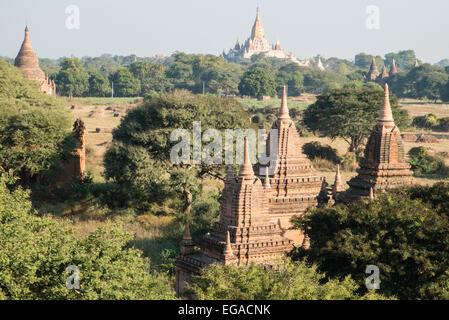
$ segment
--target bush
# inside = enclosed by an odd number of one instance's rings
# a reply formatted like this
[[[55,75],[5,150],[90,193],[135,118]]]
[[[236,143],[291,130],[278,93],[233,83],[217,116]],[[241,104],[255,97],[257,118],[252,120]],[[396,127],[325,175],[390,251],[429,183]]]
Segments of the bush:
[[[439,129],[445,131],[449,131],[449,117],[443,117],[445,118],[440,118],[439,121],[438,125]]]
[[[408,154],[410,158],[409,162],[412,166],[412,168],[416,174],[433,174],[441,172],[445,168],[445,164],[443,159],[430,155],[425,147],[419,146],[421,147],[415,147],[410,150]]]
[[[335,164],[340,163],[341,160],[337,153],[337,150],[333,148],[328,145],[325,146],[321,145],[321,143],[317,141],[313,141],[303,145],[303,152],[307,155],[309,159],[313,160],[317,158],[325,159]]]
[[[419,128],[430,129],[436,126],[438,126],[439,122],[438,116],[434,114],[426,114],[428,115],[420,116],[416,117],[413,119],[412,126]]]

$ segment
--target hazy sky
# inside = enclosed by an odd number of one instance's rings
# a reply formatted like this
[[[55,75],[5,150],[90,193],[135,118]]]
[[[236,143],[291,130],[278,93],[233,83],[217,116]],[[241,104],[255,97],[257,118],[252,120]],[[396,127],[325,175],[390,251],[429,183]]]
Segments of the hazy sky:
[[[190,53],[208,53],[217,54],[234,46],[236,40],[244,40],[249,36],[258,4],[261,11],[261,17],[268,39],[273,43],[278,39],[285,50],[295,52],[299,59],[320,54],[325,57],[336,57],[353,59],[355,54],[362,52],[381,55],[406,49],[414,49],[419,59],[434,63],[444,58],[449,58],[449,0],[443,0],[250,0],[70,0],[0,0],[0,55],[15,57],[23,39],[24,24],[28,21],[32,44],[39,57],[55,58],[63,56],[95,56],[105,53],[124,55],[152,56],[158,53],[168,55],[178,50]],[[70,5],[77,5],[80,10],[80,30],[70,30],[66,28],[66,8]],[[380,30],[369,30],[366,26],[366,7],[374,4],[379,7]]]

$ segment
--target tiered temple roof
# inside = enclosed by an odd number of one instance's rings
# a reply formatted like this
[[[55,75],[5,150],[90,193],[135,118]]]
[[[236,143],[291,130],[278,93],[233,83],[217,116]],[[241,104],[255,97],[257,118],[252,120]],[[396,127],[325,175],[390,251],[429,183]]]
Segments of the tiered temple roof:
[[[276,163],[274,167],[274,171],[269,173],[271,185],[269,203],[270,208],[269,211],[271,216],[274,221],[278,221],[285,230],[286,236],[294,240],[297,245],[303,242],[303,237],[301,233],[297,231],[288,230],[291,225],[290,220],[294,216],[303,214],[309,207],[318,205],[318,199],[323,183],[323,177],[317,175],[315,170],[311,162],[305,155],[302,150],[302,144],[294,123],[290,117],[287,102],[286,86],[284,87],[281,108],[278,116],[278,120],[273,124],[273,129],[277,131],[278,145],[278,150],[270,150],[270,135],[268,135],[267,142],[267,153],[271,157],[276,156]],[[258,166],[260,177],[266,172],[266,169]]]
[[[273,127],[278,133],[278,149],[270,151],[270,135],[267,139],[267,154],[276,156],[276,162],[273,173],[259,165],[251,166],[248,150],[248,140],[245,139],[244,161],[237,178],[232,176],[232,172],[228,171],[220,203],[220,221],[214,224],[212,231],[204,236],[200,245],[200,250],[194,252],[182,249],[185,244],[181,244],[181,255],[176,259],[177,271],[176,275],[177,291],[182,293],[184,284],[200,268],[212,263],[219,263],[227,265],[245,265],[252,262],[259,263],[270,263],[275,259],[283,256],[292,249],[294,244],[305,244],[304,238],[298,230],[288,230],[291,225],[291,217],[303,214],[309,207],[317,205],[324,178],[317,176],[312,164],[303,153],[298,133],[294,124],[290,117],[287,102],[286,88],[284,87],[282,102],[278,118]],[[258,169],[259,175],[255,175],[254,168]],[[191,252],[184,255],[182,252]]]
[[[38,59],[32,47],[29,37],[29,30],[27,26],[25,29],[25,37],[20,50],[15,60],[15,66],[19,68],[24,76],[29,79],[34,80],[38,82],[40,86],[40,91],[47,94],[54,95],[56,91],[56,87],[54,81],[49,79],[48,75],[45,74],[40,68]]]
[[[399,129],[395,124],[389,98],[389,89],[388,84],[385,84],[385,91],[383,104],[380,110],[380,116],[378,122],[375,126],[368,140],[364,158],[360,164],[357,176],[348,182],[350,189],[344,194],[344,202],[355,201],[360,199],[369,197],[371,188],[376,192],[381,190],[399,187],[412,184],[412,178],[413,172],[410,165],[405,158],[404,148]]]
[[[204,236],[200,245],[200,250],[194,251],[187,249],[192,247],[189,235],[185,236],[181,245],[181,253],[177,260],[176,284],[178,293],[183,291],[185,283],[193,273],[197,273],[200,268],[213,263],[220,263],[226,265],[246,265],[250,263],[268,263],[283,256],[293,248],[293,241],[285,237],[282,230],[278,224],[273,223],[269,215],[268,200],[262,180],[255,176],[249,157],[248,146],[248,141],[245,137],[244,161],[237,179],[228,173],[220,203],[220,221],[214,224],[212,231]]]

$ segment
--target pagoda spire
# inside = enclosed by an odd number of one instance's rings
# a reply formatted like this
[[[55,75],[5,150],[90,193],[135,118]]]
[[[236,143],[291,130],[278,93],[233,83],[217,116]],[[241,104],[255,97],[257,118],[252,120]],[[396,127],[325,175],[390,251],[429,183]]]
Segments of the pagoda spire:
[[[270,189],[271,187],[269,175],[269,167],[266,167],[265,176],[264,185],[266,189]]]
[[[278,119],[284,121],[291,120],[289,113],[287,98],[287,89],[285,85],[283,88],[283,93],[281,107]]]
[[[386,66],[384,65],[382,69],[381,78],[384,79],[389,77],[389,74],[388,74]]]
[[[376,61],[374,57],[372,57],[372,60],[370,68],[370,72],[378,72],[378,69]]]
[[[418,59],[415,59],[415,62],[414,66],[415,68],[419,67],[419,64]]]
[[[257,11],[256,19],[254,25],[252,29],[251,35],[251,39],[258,38],[263,38],[265,37],[264,33],[264,29],[261,22],[260,15],[260,11],[258,6]]]
[[[390,74],[389,72],[390,76],[391,76],[398,73],[397,67],[396,66],[395,59],[392,59],[391,69],[390,70]]]
[[[228,229],[226,237],[226,244],[225,249],[223,253],[225,256],[229,256],[233,255],[233,253],[230,238],[230,233]]]
[[[190,231],[190,224],[188,218],[186,221],[186,227],[184,235],[182,240],[180,244],[181,254],[192,254],[195,250],[195,246],[192,239]]]
[[[332,187],[332,194],[334,194],[334,195],[339,192],[345,191],[345,188],[342,182],[342,179],[340,171],[340,166],[341,165],[337,164],[337,168],[336,172],[334,185]]]
[[[374,191],[372,187],[370,189],[369,200],[372,202],[375,200]]]
[[[254,173],[253,168],[250,161],[248,146],[248,139],[246,136],[244,139],[244,162],[240,169],[239,176],[241,178],[252,178],[254,177]]]
[[[31,42],[29,36],[29,30],[27,25],[25,29],[25,34],[23,42],[19,52],[15,60],[15,66],[24,71],[28,72],[32,71],[39,72],[39,76],[43,78],[45,77],[44,73],[40,69],[38,59],[32,47]]]
[[[384,97],[383,104],[380,111],[380,115],[378,124],[382,125],[391,126],[395,126],[389,97],[389,88],[388,84],[385,84],[384,93]]]

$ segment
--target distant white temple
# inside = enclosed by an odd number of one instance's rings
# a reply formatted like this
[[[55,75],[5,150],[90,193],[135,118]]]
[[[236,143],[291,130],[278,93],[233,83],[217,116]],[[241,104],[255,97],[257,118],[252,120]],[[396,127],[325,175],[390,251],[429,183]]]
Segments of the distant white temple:
[[[269,57],[273,57],[281,59],[287,59],[301,66],[314,66],[322,70],[326,70],[319,57],[317,62],[313,58],[302,60],[298,60],[293,52],[287,54],[281,47],[278,40],[275,45],[271,45],[267,38],[265,37],[264,28],[261,21],[259,8],[257,8],[257,12],[256,19],[251,32],[251,36],[241,45],[238,41],[233,49],[230,49],[228,53],[223,52],[222,56],[229,61],[234,61],[240,58],[249,58],[253,55],[262,53]]]

